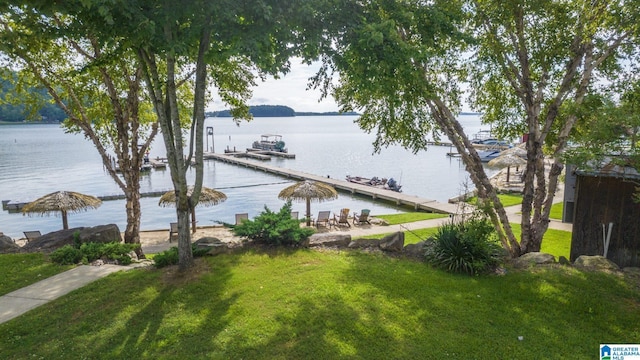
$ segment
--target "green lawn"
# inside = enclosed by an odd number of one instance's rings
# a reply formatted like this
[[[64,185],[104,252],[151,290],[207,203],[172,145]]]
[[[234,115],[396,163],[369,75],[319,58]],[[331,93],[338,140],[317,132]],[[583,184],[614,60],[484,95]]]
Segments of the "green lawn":
[[[62,266],[50,263],[44,255],[40,253],[31,253],[27,254],[0,254],[0,267],[2,275],[0,278],[0,296],[29,285],[41,280],[72,268],[74,266]]]
[[[431,213],[421,212],[408,212],[404,213],[384,215],[377,215],[374,217],[386,220],[389,225],[393,225],[433,219],[444,218],[448,217],[448,214]]]
[[[550,213],[550,219],[562,220],[563,206],[563,202],[559,202],[561,203],[556,203],[552,205]]]
[[[568,259],[570,258],[571,238],[573,233],[566,231],[552,229],[548,229],[544,236],[542,244],[541,251],[547,253],[554,255],[558,259],[561,255]],[[405,245],[419,242],[433,236],[437,231],[437,227],[414,230],[404,232],[405,236]],[[521,228],[520,224],[510,223],[518,241],[520,237]],[[365,237],[362,238],[379,239],[390,233],[386,233],[384,234],[363,236]]]
[[[572,235],[571,232],[553,229],[548,229],[544,235],[541,248],[541,252],[552,254],[556,257],[556,261],[561,255],[568,259],[570,258],[571,239]],[[520,240],[521,227],[520,224],[511,223],[511,226],[518,241]]]
[[[541,359],[586,359],[595,357],[600,343],[631,343],[640,338],[640,294],[616,276],[561,267],[541,268],[534,272],[509,270],[505,276],[460,276],[432,269],[423,263],[358,252],[344,251],[281,250],[268,253],[249,252],[208,258],[184,280],[163,270],[134,270],[111,275],[0,326],[0,358],[7,359],[174,359],[430,359],[443,358],[466,359]]]
[[[522,195],[518,194],[498,194],[498,197],[504,207],[507,207],[521,204],[522,202]],[[473,197],[468,200],[468,203],[472,204],[476,204],[477,200],[477,197]]]

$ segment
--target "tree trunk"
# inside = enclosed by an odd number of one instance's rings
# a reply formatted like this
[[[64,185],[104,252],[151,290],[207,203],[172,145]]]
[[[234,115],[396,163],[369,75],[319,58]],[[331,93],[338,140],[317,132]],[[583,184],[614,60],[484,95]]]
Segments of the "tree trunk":
[[[139,182],[136,189],[130,189],[127,194],[126,199],[127,226],[124,232],[124,242],[128,244],[140,244],[140,230],[141,208],[140,201]],[[139,259],[144,259],[145,255],[141,247],[135,251]]]
[[[180,271],[184,271],[189,269],[193,264],[193,256],[191,244],[191,237],[189,229],[189,211],[181,211],[176,211],[178,223],[178,249],[179,267]]]
[[[460,154],[467,170],[470,175],[472,180],[478,191],[478,198],[487,198],[494,206],[484,209],[491,220],[503,246],[509,253],[511,257],[518,257],[520,254],[520,247],[514,235],[507,215],[501,202],[497,196],[496,190],[492,185],[482,166],[482,163],[476,150],[466,136],[462,127],[455,117],[441,100],[435,99],[431,101],[431,108],[434,118],[441,129],[445,132]]]

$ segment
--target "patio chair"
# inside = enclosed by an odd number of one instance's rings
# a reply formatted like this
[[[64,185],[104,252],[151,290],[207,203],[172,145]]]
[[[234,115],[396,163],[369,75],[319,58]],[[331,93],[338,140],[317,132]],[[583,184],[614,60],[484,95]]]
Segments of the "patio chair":
[[[39,231],[26,231],[24,232],[23,232],[28,242],[37,238],[41,236],[41,232]]]
[[[174,236],[178,237],[178,223],[176,222],[171,222],[170,225],[169,242],[171,243]]]
[[[344,208],[340,210],[340,214],[337,218],[334,212],[333,220],[334,226],[346,225],[349,227],[351,226],[348,221],[348,218],[350,209],[346,208]]]
[[[366,223],[367,224],[371,225],[368,218],[369,218],[370,210],[368,209],[362,209],[360,213],[361,214],[355,213],[354,214],[353,224],[356,225],[361,225]]]
[[[298,220],[299,218],[299,212],[297,211],[291,211],[291,218],[294,219]]]
[[[235,214],[235,225],[239,225],[243,222],[249,219],[248,214],[249,213],[238,213],[240,214]]]
[[[320,211],[318,215],[318,217],[315,221],[315,225],[318,229],[321,224],[329,228],[330,228],[331,224],[330,219],[330,211]]]

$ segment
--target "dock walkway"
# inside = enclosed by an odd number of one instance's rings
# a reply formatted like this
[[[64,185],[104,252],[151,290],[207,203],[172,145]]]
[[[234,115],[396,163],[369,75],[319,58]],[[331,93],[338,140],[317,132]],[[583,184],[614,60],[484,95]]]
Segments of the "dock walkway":
[[[458,206],[454,204],[442,203],[435,200],[427,199],[415,196],[353,183],[346,181],[311,174],[291,169],[283,168],[223,154],[213,153],[204,153],[204,159],[214,160],[254,169],[297,180],[309,180],[321,182],[330,185],[339,190],[361,195],[370,196],[374,199],[379,199],[395,203],[397,205],[403,205],[412,207],[416,210],[423,210],[432,212],[453,214],[458,210]]]

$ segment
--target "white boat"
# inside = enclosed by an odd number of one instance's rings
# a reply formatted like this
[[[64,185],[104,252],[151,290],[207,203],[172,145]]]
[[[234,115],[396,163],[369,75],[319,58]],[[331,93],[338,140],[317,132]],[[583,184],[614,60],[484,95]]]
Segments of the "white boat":
[[[260,140],[253,143],[251,150],[263,150],[270,151],[287,153],[289,151],[285,147],[285,143],[282,139],[282,135],[272,134],[262,134]]]

